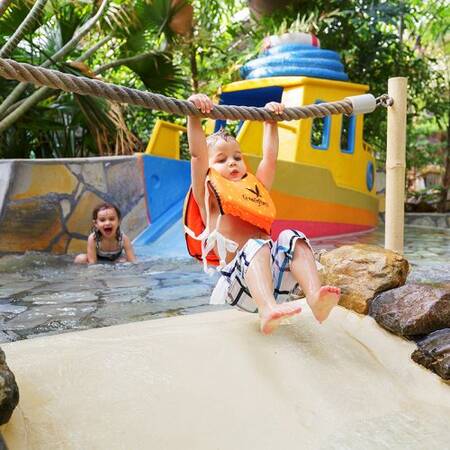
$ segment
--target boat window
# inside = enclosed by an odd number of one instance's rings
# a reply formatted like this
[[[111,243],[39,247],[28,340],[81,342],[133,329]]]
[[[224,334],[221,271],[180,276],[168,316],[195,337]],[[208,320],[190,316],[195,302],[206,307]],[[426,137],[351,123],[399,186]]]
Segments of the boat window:
[[[314,149],[323,150],[327,150],[329,146],[330,131],[331,125],[331,116],[325,116],[327,117],[313,119],[312,123],[311,138],[311,145]],[[318,100],[314,103],[322,103],[322,100]]]
[[[248,89],[244,89],[236,91],[226,92],[222,92],[220,96],[219,104],[222,105],[251,106],[262,107],[267,103],[271,101],[281,102],[283,88],[280,86],[271,86],[267,87]],[[228,121],[224,120],[216,120],[214,132],[222,128],[226,127]],[[242,120],[234,131],[236,133],[238,132],[243,123]]]
[[[354,154],[355,138],[355,128],[356,120],[354,115],[348,116],[343,115],[342,118],[341,136],[340,145],[341,152],[345,153]]]

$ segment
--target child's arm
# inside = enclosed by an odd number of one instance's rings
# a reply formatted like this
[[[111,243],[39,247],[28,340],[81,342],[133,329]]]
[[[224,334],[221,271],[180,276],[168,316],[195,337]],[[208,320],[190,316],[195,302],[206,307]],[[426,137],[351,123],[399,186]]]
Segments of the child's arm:
[[[194,197],[200,209],[203,219],[205,219],[205,206],[204,202],[205,188],[205,181],[209,166],[209,159],[206,138],[202,128],[200,118],[192,116],[188,116],[187,123],[187,129],[189,149],[191,156],[191,169],[192,189]],[[209,113],[213,107],[212,101],[205,94],[194,94],[188,98],[194,105],[204,113]]]
[[[87,245],[87,256],[88,264],[96,264],[97,262],[96,242],[94,233],[91,233],[88,238]]]
[[[266,121],[264,124],[263,149],[263,157],[256,172],[257,179],[270,191],[275,177],[276,165],[277,160],[279,143],[277,122],[273,121]],[[277,114],[281,114],[284,110],[284,105],[276,102],[269,102],[264,107]]]
[[[123,246],[125,253],[126,258],[128,262],[135,263],[137,260],[130,240],[129,237],[124,234],[123,235],[122,237],[123,241]]]

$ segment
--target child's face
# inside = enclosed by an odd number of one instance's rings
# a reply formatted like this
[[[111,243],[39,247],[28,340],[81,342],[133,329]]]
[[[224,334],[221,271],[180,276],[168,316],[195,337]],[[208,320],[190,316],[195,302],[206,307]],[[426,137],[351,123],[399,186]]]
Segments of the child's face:
[[[117,213],[114,208],[109,208],[98,211],[97,218],[94,222],[94,225],[104,237],[108,238],[112,238],[116,236],[116,232],[118,228],[119,224],[119,219]]]
[[[213,168],[224,177],[232,181],[238,181],[245,175],[247,171],[239,145],[234,139],[226,141],[223,139],[218,139],[209,151],[209,167]]]

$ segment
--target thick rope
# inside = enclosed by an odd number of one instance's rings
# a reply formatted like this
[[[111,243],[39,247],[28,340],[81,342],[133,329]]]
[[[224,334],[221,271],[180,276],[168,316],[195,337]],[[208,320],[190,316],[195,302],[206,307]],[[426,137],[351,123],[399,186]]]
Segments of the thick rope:
[[[183,116],[202,116],[214,119],[243,120],[273,120],[277,121],[286,120],[295,120],[313,117],[323,117],[328,115],[339,114],[351,115],[353,108],[351,101],[346,99],[340,101],[286,108],[282,114],[278,115],[263,108],[242,106],[233,106],[215,105],[212,111],[208,114],[202,113],[192,102],[174,99],[162,95],[107,83],[99,80],[67,74],[54,70],[34,66],[24,63],[19,63],[13,60],[0,58],[0,76],[8,79],[12,79],[83,95],[88,95],[106,98],[112,101],[142,106],[149,109],[155,109]]]

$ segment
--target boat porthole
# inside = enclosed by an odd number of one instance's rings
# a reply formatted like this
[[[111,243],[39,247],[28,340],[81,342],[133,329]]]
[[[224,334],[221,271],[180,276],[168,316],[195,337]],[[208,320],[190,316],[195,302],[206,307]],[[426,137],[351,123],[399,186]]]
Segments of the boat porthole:
[[[367,165],[366,174],[366,184],[368,191],[371,191],[373,187],[374,183],[374,166],[372,162],[370,160]]]

